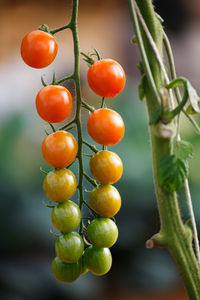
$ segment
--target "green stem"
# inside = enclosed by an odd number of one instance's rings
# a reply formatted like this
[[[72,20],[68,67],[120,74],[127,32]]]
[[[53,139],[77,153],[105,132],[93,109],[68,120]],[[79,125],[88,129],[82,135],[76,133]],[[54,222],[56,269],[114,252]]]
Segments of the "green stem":
[[[71,28],[71,21],[70,23],[66,25],[56,29],[50,31],[51,34],[53,35],[58,32],[62,31],[68,28]]]
[[[83,186],[83,175],[84,171],[83,166],[83,159],[82,148],[83,140],[82,136],[81,119],[81,106],[82,102],[81,100],[80,79],[80,50],[78,34],[78,27],[77,23],[78,13],[78,0],[73,0],[72,13],[70,24],[70,29],[71,27],[72,32],[74,47],[74,78],[76,93],[76,113],[75,120],[77,128],[78,144],[78,151],[77,155],[79,166],[79,179],[78,183],[79,197],[79,205],[81,211],[84,199]],[[83,225],[81,221],[79,232],[80,232],[81,234]]]
[[[156,135],[155,125],[150,126],[150,132],[153,164],[154,182],[156,194],[161,225],[160,232],[153,237],[154,244],[160,246],[167,248],[176,263],[178,269],[191,300],[200,300],[200,274],[198,265],[192,246],[192,237],[191,232],[186,225],[183,224],[178,204],[176,193],[166,193],[160,186],[158,182],[158,167],[160,162],[163,157],[172,153],[172,139],[164,139]],[[136,33],[138,45],[142,59],[143,64],[146,64],[145,56],[147,58],[151,73],[153,77],[153,82],[149,77],[149,69],[144,67],[148,82],[147,87],[145,92],[147,100],[147,105],[149,118],[156,111],[155,98],[155,92],[151,82],[156,84],[156,89],[159,90],[164,84],[162,76],[154,54],[147,38],[145,35],[139,36],[139,27],[137,23],[137,17],[132,0],[129,0],[130,13],[135,33]],[[151,0],[136,0],[137,4],[155,43],[162,58],[162,50],[163,30],[155,14]]]

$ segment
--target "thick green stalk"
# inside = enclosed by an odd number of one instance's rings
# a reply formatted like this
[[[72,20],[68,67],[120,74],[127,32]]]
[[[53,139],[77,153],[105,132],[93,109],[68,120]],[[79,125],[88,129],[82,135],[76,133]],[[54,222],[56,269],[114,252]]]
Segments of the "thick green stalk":
[[[192,235],[190,230],[187,226],[183,224],[180,214],[176,193],[166,193],[160,186],[158,182],[158,167],[160,162],[163,157],[172,153],[172,138],[168,139],[164,139],[162,136],[158,136],[158,132],[157,127],[161,124],[154,124],[149,127],[151,141],[153,166],[154,182],[161,225],[160,232],[153,237],[151,241],[156,246],[166,247],[173,257],[188,293],[191,300],[200,300],[200,274],[198,265],[192,246]],[[163,78],[161,72],[161,71],[149,42],[140,26],[140,31],[135,25],[137,22],[136,18],[137,18],[133,1],[129,0],[129,4],[131,17],[138,42],[141,40],[138,36],[142,35],[142,41],[151,70],[157,90],[164,86]],[[156,45],[162,58],[162,41],[163,39],[162,28],[155,14],[151,0],[136,0],[138,6]],[[155,96],[150,82],[147,75],[148,83],[145,92],[149,117],[150,120],[152,113],[155,113]],[[142,45],[138,45],[140,50]],[[142,58],[142,63],[145,63]]]
[[[78,0],[73,0],[72,13],[71,20],[69,24],[70,29],[71,28],[72,32],[74,47],[74,72],[73,76],[75,84],[76,94],[76,111],[75,122],[77,127],[78,145],[78,151],[77,155],[79,164],[79,179],[78,183],[79,195],[79,206],[81,210],[84,201],[83,186],[83,176],[84,172],[83,165],[83,155],[82,150],[83,140],[82,136],[81,119],[81,107],[82,103],[81,99],[80,80],[80,49],[78,35],[77,16],[78,18]],[[80,232],[82,232],[82,228],[83,224],[81,222],[80,228]]]

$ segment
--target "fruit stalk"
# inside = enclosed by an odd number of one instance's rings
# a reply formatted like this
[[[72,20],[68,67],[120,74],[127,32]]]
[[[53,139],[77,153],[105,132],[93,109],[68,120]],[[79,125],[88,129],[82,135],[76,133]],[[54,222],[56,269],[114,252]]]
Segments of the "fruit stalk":
[[[172,153],[173,137],[167,139],[157,135],[156,127],[160,124],[153,124],[149,126],[151,142],[154,182],[161,225],[160,232],[153,236],[151,240],[147,242],[147,246],[151,248],[155,246],[167,248],[175,262],[182,278],[189,297],[190,299],[195,300],[200,299],[200,273],[198,263],[193,250],[192,243],[192,233],[188,226],[182,221],[176,192],[167,192],[163,190],[159,184],[158,177],[158,167],[160,162],[163,157]],[[129,9],[138,45],[140,51],[145,74],[147,79],[147,83],[145,87],[145,93],[149,119],[151,119],[152,115],[161,107],[155,96],[155,86],[158,94],[160,94],[160,89],[165,86],[162,74],[151,46],[144,32],[138,22],[135,5],[135,1],[129,0]],[[163,29],[154,11],[151,0],[135,0],[138,6],[155,43],[162,58]],[[153,85],[152,82],[152,76],[153,78]]]
[[[83,172],[84,174],[83,165],[83,155],[82,150],[83,140],[82,136],[81,119],[81,107],[82,103],[81,99],[80,78],[80,50],[78,34],[77,17],[78,19],[78,7],[79,1],[77,0],[73,0],[72,11],[71,19],[69,24],[72,32],[74,48],[74,72],[73,76],[75,84],[76,94],[76,111],[75,122],[77,127],[78,145],[78,151],[77,156],[79,164],[79,179],[78,183],[79,197],[79,205],[81,211],[84,199],[83,188]],[[81,221],[79,233],[80,232],[81,234],[83,225]]]

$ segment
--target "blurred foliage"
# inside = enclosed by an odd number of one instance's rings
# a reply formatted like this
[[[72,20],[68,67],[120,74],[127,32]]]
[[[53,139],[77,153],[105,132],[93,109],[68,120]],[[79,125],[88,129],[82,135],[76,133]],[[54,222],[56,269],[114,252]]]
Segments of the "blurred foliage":
[[[151,290],[166,288],[179,281],[173,262],[165,250],[156,249],[152,251],[147,250],[144,245],[146,240],[159,229],[159,222],[153,186],[150,144],[145,107],[145,103],[138,101],[137,90],[128,81],[126,90],[114,100],[107,100],[107,105],[118,111],[124,119],[126,130],[123,140],[111,149],[120,155],[123,161],[124,167],[123,177],[116,185],[122,197],[122,207],[117,217],[117,223],[119,227],[119,240],[112,249],[113,265],[111,272],[102,278],[88,274],[83,276],[72,284],[62,284],[57,282],[51,273],[51,262],[55,255],[54,246],[54,238],[48,230],[53,227],[50,218],[51,210],[45,207],[42,202],[45,198],[42,188],[42,183],[44,175],[39,172],[40,165],[47,171],[51,169],[44,161],[41,154],[41,142],[45,135],[41,123],[37,122],[32,112],[26,111],[11,117],[0,127],[0,185],[1,205],[0,214],[0,231],[1,235],[0,246],[1,251],[0,296],[1,300],[35,299],[39,300],[64,299],[99,299],[106,296],[107,290],[114,290],[124,289],[132,291],[136,289]],[[183,121],[185,131],[184,138],[193,143],[196,154],[191,162],[192,193],[196,215],[199,223],[200,213],[198,206],[199,191],[198,186],[200,161],[198,157],[198,149],[200,145],[199,137],[194,133],[188,125],[188,121]],[[187,212],[184,200],[184,192],[180,191],[180,203],[183,217],[187,219]],[[85,139],[92,141],[86,131],[86,118],[83,126]],[[71,169],[77,175],[77,166],[75,162]],[[84,161],[88,172],[88,157]],[[86,188],[92,188],[87,183]],[[77,195],[72,199],[76,201]]]

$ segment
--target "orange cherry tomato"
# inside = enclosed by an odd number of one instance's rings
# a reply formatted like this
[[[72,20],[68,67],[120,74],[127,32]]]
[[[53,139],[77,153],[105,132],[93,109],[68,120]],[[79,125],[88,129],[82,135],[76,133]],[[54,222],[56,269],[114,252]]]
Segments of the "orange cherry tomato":
[[[111,59],[101,59],[103,60],[96,61],[89,69],[87,75],[88,82],[91,89],[98,95],[104,97],[114,97],[121,92],[125,85],[125,80],[126,82],[124,71],[120,64],[115,61]]]
[[[42,68],[46,67],[51,64],[54,59],[55,59],[57,52],[57,43],[54,37],[50,34],[46,32],[39,30],[34,30],[36,31],[29,32],[24,38],[21,45],[21,55],[25,63],[31,67],[36,68]]]
[[[43,183],[43,187],[46,195],[51,201],[58,202],[62,202],[71,198],[74,194],[76,190],[77,184],[76,178],[72,172],[70,170],[66,169],[55,169],[57,170],[50,171],[45,177]]]
[[[100,108],[102,109],[95,110],[89,117],[87,123],[87,127],[89,135],[91,136],[94,141],[102,145],[110,146],[115,144],[119,142],[122,138],[124,134],[125,126],[124,128],[124,123],[121,117],[116,111],[110,109],[104,108]]]
[[[44,140],[42,144],[42,152],[43,156],[47,163],[55,168],[63,168],[69,165],[75,160],[77,152],[77,143],[73,135],[68,132],[64,131],[57,131],[47,136]]]
[[[123,170],[123,165],[121,160],[119,156],[115,153],[110,151],[104,150],[94,154],[92,158],[90,160],[90,170],[94,178],[103,184],[112,184],[119,180],[121,178]]]
[[[41,118],[47,122],[51,123],[55,123],[64,121],[68,116],[71,112],[72,108],[72,97],[70,92],[65,88],[61,86],[55,85],[51,85],[45,87],[41,89],[37,95],[36,100],[36,107],[37,111]]]
[[[98,214],[101,216],[108,217],[113,217],[119,210],[121,206],[121,199],[120,195],[118,191],[114,186],[110,185],[101,185],[91,191],[89,195],[89,200],[91,208]]]

